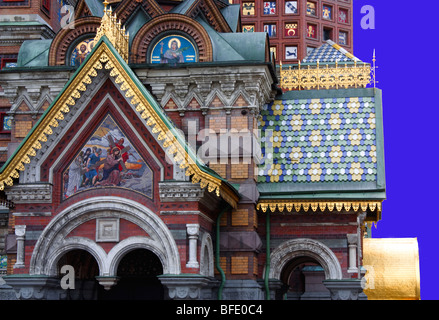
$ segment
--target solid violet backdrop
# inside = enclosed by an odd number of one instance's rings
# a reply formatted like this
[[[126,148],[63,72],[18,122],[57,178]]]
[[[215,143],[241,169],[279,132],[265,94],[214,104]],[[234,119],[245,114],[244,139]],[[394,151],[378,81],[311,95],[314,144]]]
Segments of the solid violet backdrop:
[[[430,0],[417,3],[412,1],[353,0],[354,16],[354,55],[364,62],[372,63],[373,50],[376,49],[376,56],[378,88],[382,90],[383,104],[386,180],[387,200],[383,201],[382,220],[372,230],[372,238],[417,238],[419,244],[421,293],[421,300],[438,300],[437,280],[438,254],[439,215],[436,202],[438,198],[438,155],[439,101],[437,51],[436,47],[438,2]],[[366,15],[361,13],[361,8],[366,5],[373,6],[375,13],[375,29],[361,29],[361,19]]]

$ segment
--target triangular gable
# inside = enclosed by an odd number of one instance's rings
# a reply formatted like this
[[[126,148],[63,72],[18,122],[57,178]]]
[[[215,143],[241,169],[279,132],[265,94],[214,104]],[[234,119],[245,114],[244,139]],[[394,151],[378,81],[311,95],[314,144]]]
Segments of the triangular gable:
[[[14,183],[13,179],[19,177],[19,172],[25,170],[25,164],[30,163],[30,158],[36,155],[36,150],[41,148],[47,140],[47,136],[53,133],[52,128],[58,127],[58,122],[63,120],[65,115],[87,89],[87,86],[97,74],[97,70],[105,69],[109,71],[109,75],[124,93],[126,98],[135,106],[136,110],[146,122],[161,144],[170,158],[174,160],[174,163],[184,169],[187,176],[192,176],[192,183],[199,183],[202,188],[207,188],[210,193],[214,191],[231,205],[235,206],[238,199],[237,191],[214,172],[208,168],[196,157],[195,152],[191,150],[183,137],[163,112],[159,105],[128,66],[125,60],[121,57],[108,39],[104,34],[87,58],[68,82],[62,91],[45,112],[17,149],[0,170],[0,190],[4,190],[5,184],[10,186]]]
[[[80,17],[93,16],[102,17],[104,5],[103,5],[102,1],[98,0],[79,0],[76,6],[75,11],[75,19],[82,18]]]
[[[183,14],[194,19],[201,15],[202,15],[217,32],[234,32],[225,18],[215,2],[211,0],[187,0],[170,11],[173,13],[178,13]]]
[[[140,9],[139,7],[143,8],[143,9],[151,19],[152,18],[164,14],[165,12],[157,2],[153,0],[136,1],[128,0],[124,0],[118,5],[114,12],[120,20],[122,24],[125,24],[131,19],[132,15]]]

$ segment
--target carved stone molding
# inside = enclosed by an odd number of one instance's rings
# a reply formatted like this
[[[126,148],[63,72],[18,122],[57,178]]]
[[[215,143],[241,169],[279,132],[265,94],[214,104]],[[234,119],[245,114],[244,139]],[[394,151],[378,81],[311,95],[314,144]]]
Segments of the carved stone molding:
[[[57,96],[63,88],[73,72],[71,71],[55,71],[45,70],[47,71],[37,73],[30,71],[22,71],[11,73],[4,73],[0,75],[0,84],[4,91],[0,95],[7,99],[11,105],[11,114],[15,114],[24,113],[16,109],[18,109],[23,102],[28,106],[29,112],[26,113],[35,113],[40,112],[42,105],[47,102],[50,104]]]
[[[200,300],[198,299],[209,300],[216,299],[214,292],[219,283],[215,278],[198,275],[189,275],[185,276],[181,275],[164,275],[159,277],[159,279],[163,285],[167,287],[168,291],[168,295],[170,299],[175,300]]]
[[[204,196],[205,190],[201,189],[199,185],[193,184],[190,182],[159,182],[159,192],[160,198],[162,202],[179,202],[194,201],[198,201]]]
[[[365,295],[363,294],[363,290],[361,284],[361,279],[343,279],[341,280],[324,280],[323,283],[330,292],[332,300],[361,300],[365,299]]]
[[[15,185],[11,187],[5,188],[5,192],[9,200],[15,203],[52,203],[52,184],[26,184],[24,185]]]
[[[3,277],[7,285],[12,287],[18,300],[59,300],[60,295],[61,291],[60,286],[60,282],[59,278],[42,276],[34,277],[31,276],[13,275]]]
[[[215,67],[191,68],[168,70],[139,68],[134,71],[147,88],[151,88],[151,91],[163,108],[172,99],[176,106],[175,110],[167,110],[184,112],[194,98],[200,106],[200,109],[206,111],[214,108],[233,109],[238,99],[242,99],[247,103],[246,108],[258,115],[260,110],[266,103],[270,103],[275,96],[275,92],[272,88],[273,79],[266,65],[241,65],[243,66],[225,67]],[[212,103],[215,99],[219,99],[223,106],[221,107],[213,107]]]
[[[159,182],[159,194],[161,202],[182,202],[195,201],[199,202],[203,204],[209,208],[213,208],[217,205],[220,200],[220,198],[210,193],[205,189],[202,189],[199,184],[194,184],[191,182],[178,182],[172,181],[174,182]]]
[[[278,246],[271,254],[270,278],[280,279],[283,268],[290,261],[298,257],[306,256],[315,259],[321,266],[324,270],[326,279],[342,279],[342,271],[339,260],[332,250],[321,242],[312,239],[304,238],[299,238],[297,239],[287,240]]]

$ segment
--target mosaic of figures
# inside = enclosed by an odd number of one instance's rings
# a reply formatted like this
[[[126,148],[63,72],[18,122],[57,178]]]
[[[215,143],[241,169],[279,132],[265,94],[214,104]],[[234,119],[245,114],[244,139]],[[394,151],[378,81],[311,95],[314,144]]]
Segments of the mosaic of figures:
[[[107,115],[88,141],[81,149],[71,162],[69,166],[63,173],[63,199],[70,197],[79,192],[85,191],[92,188],[113,187],[121,187],[139,192],[152,199],[153,177],[151,169],[146,163],[111,116]]]

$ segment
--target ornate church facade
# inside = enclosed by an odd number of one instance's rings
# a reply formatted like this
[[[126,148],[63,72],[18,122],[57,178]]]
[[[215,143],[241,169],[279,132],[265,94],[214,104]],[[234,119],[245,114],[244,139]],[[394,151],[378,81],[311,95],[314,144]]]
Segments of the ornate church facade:
[[[381,219],[382,202],[385,198],[384,154],[381,90],[370,86],[370,67],[329,39],[293,68],[279,69],[270,53],[270,40],[265,32],[242,33],[240,6],[212,0],[158,1],[113,1],[79,0],[74,3],[73,20],[47,39],[26,40],[20,46],[16,63],[0,72],[4,115],[9,125],[4,164],[0,170],[0,187],[4,199],[2,264],[5,270],[0,290],[3,299],[78,299],[97,300],[120,299],[236,299],[240,300],[285,299],[365,299],[379,296],[367,286],[365,261],[370,257],[370,225]],[[403,298],[419,297],[417,279]],[[62,281],[71,271],[75,275],[74,287]]]

